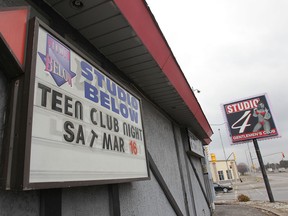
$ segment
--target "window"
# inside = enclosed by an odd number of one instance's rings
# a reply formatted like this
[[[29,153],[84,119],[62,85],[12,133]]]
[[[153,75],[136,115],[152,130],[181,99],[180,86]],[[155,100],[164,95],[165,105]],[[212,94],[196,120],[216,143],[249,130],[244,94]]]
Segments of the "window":
[[[224,180],[224,175],[223,171],[218,171],[219,180]]]
[[[231,170],[226,170],[226,174],[228,179],[232,179],[232,174]]]

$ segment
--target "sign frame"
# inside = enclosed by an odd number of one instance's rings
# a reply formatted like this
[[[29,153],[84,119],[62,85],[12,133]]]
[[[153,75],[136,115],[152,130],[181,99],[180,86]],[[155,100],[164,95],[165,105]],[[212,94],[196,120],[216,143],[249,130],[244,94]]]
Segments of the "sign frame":
[[[202,143],[191,131],[187,129],[187,134],[189,146],[189,154],[190,154],[197,157],[202,158],[204,158],[205,157],[204,152],[204,148]]]
[[[253,96],[244,98],[227,103],[221,104],[221,107],[225,121],[226,125],[232,144],[239,144],[248,142],[254,139],[263,140],[281,137],[273,114],[272,113],[271,105],[268,97],[266,93],[257,95]]]
[[[26,61],[25,77],[21,78],[20,84],[23,94],[19,100],[23,102],[21,107],[18,103],[17,110],[18,115],[22,114],[20,122],[19,135],[19,139],[17,139],[17,144],[13,150],[13,157],[10,157],[8,161],[12,164],[8,169],[6,180],[6,189],[14,189],[12,188],[23,190],[72,187],[81,186],[88,186],[106,184],[112,184],[126,182],[130,182],[142,180],[150,180],[150,175],[149,164],[145,139],[143,120],[142,103],[141,99],[135,92],[135,91],[129,88],[120,81],[107,72],[86,55],[62,37],[43,22],[37,18],[34,18],[29,24],[28,51]],[[93,67],[100,71],[104,75],[134,97],[139,100],[139,112],[143,139],[144,153],[145,165],[141,164],[145,167],[145,175],[137,176],[118,177],[113,177],[108,179],[78,180],[51,181],[31,182],[30,170],[32,138],[33,111],[34,101],[34,91],[36,79],[36,62],[39,28],[45,29],[44,30],[58,40],[62,44],[63,44]]]

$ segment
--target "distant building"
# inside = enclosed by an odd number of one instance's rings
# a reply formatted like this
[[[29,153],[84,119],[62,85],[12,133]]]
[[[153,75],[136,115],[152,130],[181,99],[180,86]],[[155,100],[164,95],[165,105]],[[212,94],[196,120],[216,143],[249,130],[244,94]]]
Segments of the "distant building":
[[[209,162],[211,171],[213,182],[221,183],[225,183],[230,181],[234,181],[234,182],[240,179],[237,167],[236,161],[234,160],[218,160],[214,162],[210,161]]]

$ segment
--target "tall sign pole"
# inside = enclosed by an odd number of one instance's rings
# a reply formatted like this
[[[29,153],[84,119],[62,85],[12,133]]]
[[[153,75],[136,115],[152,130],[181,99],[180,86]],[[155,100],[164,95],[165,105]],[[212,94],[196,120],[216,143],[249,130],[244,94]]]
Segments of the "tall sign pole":
[[[261,153],[259,148],[257,139],[253,139],[253,141],[255,149],[259,163],[261,170],[264,181],[266,188],[270,203],[271,202],[275,202],[274,199],[272,191],[270,185],[268,177],[266,171],[263,161]]]
[[[274,200],[272,192],[262,158],[258,144],[258,140],[262,140],[280,137],[278,129],[272,115],[271,108],[266,94],[262,94],[254,97],[246,98],[228,103],[222,105],[224,115],[227,121],[227,124],[231,139],[232,144],[238,144],[248,142],[252,140],[254,144],[255,149],[258,159],[266,188],[270,202],[274,202]],[[250,148],[249,150],[250,155],[251,157]],[[253,167],[253,159],[252,162]]]

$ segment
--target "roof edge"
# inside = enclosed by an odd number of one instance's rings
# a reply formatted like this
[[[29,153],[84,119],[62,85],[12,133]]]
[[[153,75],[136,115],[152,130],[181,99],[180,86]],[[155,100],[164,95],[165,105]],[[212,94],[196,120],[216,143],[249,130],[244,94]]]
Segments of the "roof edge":
[[[148,50],[163,72],[179,94],[195,117],[208,137],[204,137],[204,141],[208,144],[210,143],[213,132],[203,111],[190,86],[187,81],[166,40],[154,17],[147,4],[145,0],[133,0],[129,1],[117,0],[113,0],[123,15],[127,20],[131,26]]]

